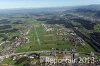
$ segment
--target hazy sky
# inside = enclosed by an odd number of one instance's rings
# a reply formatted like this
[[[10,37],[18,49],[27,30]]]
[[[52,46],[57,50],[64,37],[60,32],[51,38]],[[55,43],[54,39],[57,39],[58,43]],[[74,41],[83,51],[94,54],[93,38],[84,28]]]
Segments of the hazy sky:
[[[96,4],[100,4],[100,0],[0,0],[0,9],[4,9],[8,8],[6,9],[11,8],[36,8],[47,7],[51,7],[64,6],[71,6],[84,5]]]

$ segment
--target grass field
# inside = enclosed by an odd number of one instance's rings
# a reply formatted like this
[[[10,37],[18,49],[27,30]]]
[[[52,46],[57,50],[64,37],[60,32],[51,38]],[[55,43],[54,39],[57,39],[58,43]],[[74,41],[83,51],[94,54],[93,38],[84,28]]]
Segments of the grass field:
[[[75,47],[69,42],[67,40],[66,42],[61,40],[59,40],[58,36],[54,34],[57,32],[49,32],[49,33],[45,31],[41,25],[41,22],[36,21],[34,20],[33,24],[32,22],[33,26],[33,27],[30,32],[27,36],[29,39],[29,43],[25,44],[24,44],[19,48],[15,51],[18,52],[25,52],[37,50],[48,50],[52,48],[56,48],[67,49],[71,49]],[[81,47],[77,47],[77,51],[82,52],[80,51],[85,52],[89,52],[94,51],[87,43],[85,46],[80,48]],[[36,31],[38,35],[38,36],[37,38]],[[37,40],[38,38],[39,40],[40,41]]]
[[[23,44],[22,45],[22,46],[16,49],[16,51],[17,53],[22,52],[27,52],[37,50],[37,51],[40,50],[48,50],[52,48],[56,48],[69,49],[75,48],[75,46],[73,46],[70,42],[66,41],[60,40],[61,36],[60,39],[56,34],[55,35],[56,31],[52,32],[46,32],[42,26],[41,27],[41,22],[40,22],[33,20],[35,21],[31,22],[32,27],[33,26],[30,31],[28,35],[27,36],[29,39],[29,43]],[[95,51],[86,43],[87,44],[83,47],[76,47],[77,51],[82,52],[88,52]],[[22,65],[26,62],[24,62],[18,65],[13,64],[16,62],[9,58],[7,60],[6,58],[3,62],[3,64],[9,64],[11,66],[24,66]],[[39,43],[37,39],[41,40],[40,41],[40,45]],[[36,34],[37,31],[37,35]],[[36,36],[38,35],[38,37]]]

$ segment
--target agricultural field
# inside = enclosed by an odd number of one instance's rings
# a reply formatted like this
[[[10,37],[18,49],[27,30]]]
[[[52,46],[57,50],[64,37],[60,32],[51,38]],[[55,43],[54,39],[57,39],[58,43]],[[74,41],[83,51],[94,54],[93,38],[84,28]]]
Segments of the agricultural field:
[[[3,1],[1,0],[0,3],[1,3],[0,6],[0,66],[100,66],[100,8],[99,1],[96,2],[96,0],[92,2],[93,1],[88,2],[88,0],[81,2],[84,4],[81,4],[79,0],[75,1],[68,1],[66,0],[66,2],[58,0],[52,1],[54,0],[36,0],[38,1],[32,0],[18,0],[14,1],[10,0],[9,1],[5,0]]]
[[[45,28],[44,25],[46,25],[45,22],[37,21],[38,20],[33,20],[33,24],[31,29],[28,35],[27,36],[29,39],[29,43],[24,44],[20,47],[16,49],[16,51],[17,53],[22,52],[36,51],[39,50],[50,50],[51,48],[64,49],[70,50],[71,49],[75,49],[80,52],[85,52],[83,51],[90,52],[95,50],[91,47],[91,46],[84,42],[85,45],[83,46],[78,46],[74,47],[76,46],[72,44],[75,44],[66,39],[70,38],[68,39],[70,39],[71,36],[70,35],[60,35],[60,34],[59,30],[65,27],[61,24],[62,25],[53,24],[55,25],[47,24],[48,28]],[[63,34],[64,33],[62,30],[61,34]],[[67,34],[67,32],[65,32],[65,34]],[[80,47],[82,48],[79,48]],[[86,49],[87,48],[89,49]]]

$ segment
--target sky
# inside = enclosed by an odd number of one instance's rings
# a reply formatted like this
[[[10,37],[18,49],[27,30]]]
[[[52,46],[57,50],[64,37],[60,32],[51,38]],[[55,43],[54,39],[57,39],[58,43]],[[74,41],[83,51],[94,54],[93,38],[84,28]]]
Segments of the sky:
[[[0,9],[4,9],[15,8],[39,8],[52,7],[56,7],[69,6],[73,6],[86,5],[96,4],[100,4],[100,0],[0,0]]]

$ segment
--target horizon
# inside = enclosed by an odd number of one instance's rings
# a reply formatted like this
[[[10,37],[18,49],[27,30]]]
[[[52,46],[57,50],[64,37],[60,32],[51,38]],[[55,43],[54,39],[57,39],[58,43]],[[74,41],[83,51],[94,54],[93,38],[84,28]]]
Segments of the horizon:
[[[69,7],[67,8],[76,7],[87,6],[96,5],[100,5],[100,4],[90,4],[88,5],[82,5],[70,6],[62,6],[50,7],[39,7],[33,8],[35,7],[24,8],[26,7],[18,8],[0,8],[0,10],[13,10],[26,9],[42,9],[55,8],[65,8]]]
[[[1,0],[0,3],[0,9],[17,9],[15,8],[19,9],[24,8],[22,9],[33,8],[49,8],[53,7],[51,8],[56,7],[69,7],[78,6],[89,5],[96,4],[100,4],[100,0],[94,0],[96,1],[92,0],[87,0],[89,1],[85,0],[84,1],[78,0],[73,0],[75,1],[71,0],[62,0],[64,1],[56,0],[27,0],[29,1],[25,0]]]

